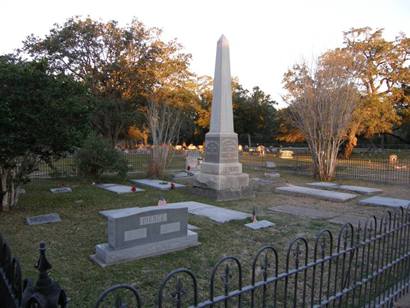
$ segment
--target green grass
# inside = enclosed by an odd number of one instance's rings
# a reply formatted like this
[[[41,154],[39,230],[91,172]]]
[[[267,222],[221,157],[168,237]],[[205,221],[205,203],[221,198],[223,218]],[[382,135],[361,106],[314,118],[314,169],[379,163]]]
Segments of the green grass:
[[[179,267],[186,267],[196,273],[199,283],[201,300],[208,294],[208,282],[213,265],[224,255],[233,255],[239,257],[244,267],[244,285],[249,283],[251,262],[258,248],[264,245],[273,245],[280,254],[280,263],[283,270],[284,262],[284,253],[289,242],[301,233],[308,238],[312,238],[320,230],[326,227],[337,230],[337,226],[325,222],[299,218],[293,216],[265,211],[271,204],[271,195],[262,195],[251,201],[247,200],[215,203],[205,198],[196,197],[179,190],[164,192],[148,189],[143,193],[118,195],[98,189],[87,180],[72,179],[63,181],[53,180],[36,181],[25,186],[27,192],[20,200],[18,207],[9,212],[0,212],[0,231],[10,244],[13,254],[19,258],[23,269],[23,277],[30,277],[36,280],[37,274],[33,267],[38,257],[38,243],[43,240],[47,243],[47,256],[53,267],[52,275],[66,291],[71,301],[70,307],[93,307],[98,295],[109,286],[119,283],[131,283],[139,286],[147,308],[152,306],[161,280],[172,270]],[[244,227],[244,220],[222,224],[217,224],[206,218],[189,215],[189,223],[200,227],[199,236],[200,246],[181,251],[113,266],[103,269],[89,260],[89,256],[94,253],[96,244],[106,242],[106,220],[98,214],[101,210],[140,206],[155,205],[162,194],[170,202],[193,200],[248,212],[252,212],[253,206],[257,207],[260,219],[268,219],[276,224],[274,228],[258,231],[252,231]],[[26,217],[56,212],[61,216],[63,222],[43,225],[29,226],[24,222]],[[51,194],[48,189],[62,184],[73,187],[73,192],[65,194]],[[122,182],[116,178],[104,178],[106,182]]]

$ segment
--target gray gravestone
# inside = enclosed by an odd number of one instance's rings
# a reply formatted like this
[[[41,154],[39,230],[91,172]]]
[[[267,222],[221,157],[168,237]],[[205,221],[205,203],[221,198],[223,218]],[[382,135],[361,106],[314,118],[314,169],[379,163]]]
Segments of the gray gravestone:
[[[284,205],[281,205],[270,208],[268,210],[299,216],[304,218],[309,217],[307,218],[318,219],[326,219],[336,217],[338,214],[334,212],[327,210],[321,209],[321,210],[313,208],[306,206],[300,206]]]
[[[339,189],[348,191],[362,194],[366,195],[377,194],[375,193],[380,193],[383,191],[380,189],[367,187],[359,186],[345,185],[341,185],[337,188]]]
[[[42,215],[25,218],[28,225],[35,225],[51,223],[60,222],[61,220],[60,216],[56,213],[52,213],[50,214]]]
[[[274,223],[271,222],[266,220],[263,220],[259,221],[252,223],[245,224],[245,226],[251,229],[256,230],[267,228],[274,226]]]
[[[144,185],[149,187],[154,188],[161,190],[170,190],[171,188],[171,182],[161,180],[149,179],[132,179],[129,181],[139,184]],[[174,183],[175,187],[176,188],[180,188],[185,187],[185,185]]]
[[[385,197],[374,196],[366,199],[360,200],[359,203],[361,205],[366,205],[383,206],[397,208],[410,206],[410,200],[393,198]]]
[[[108,183],[106,184],[97,184],[96,187],[106,190],[110,192],[116,193],[118,194],[133,193],[132,188],[132,186],[115,184]],[[145,190],[139,188],[135,188],[135,192],[141,192]]]
[[[279,187],[275,189],[277,192],[290,194],[292,195],[307,196],[330,201],[339,202],[343,202],[348,201],[357,197],[355,194],[345,193],[328,190],[317,189],[299,186],[293,186],[289,186]]]
[[[117,210],[102,211],[101,214],[108,219],[108,243],[96,245],[96,254],[91,256],[92,260],[103,267],[114,264],[167,253],[198,245],[198,236],[195,232],[188,230],[187,217],[188,212],[187,208],[171,209],[164,207],[146,207],[144,208],[129,208]]]
[[[246,213],[234,210],[224,208],[210,205],[202,203],[191,201],[186,202],[172,203],[166,205],[167,208],[179,208],[184,207],[188,208],[188,212],[193,215],[204,216],[214,221],[219,223],[223,223],[228,222],[232,220],[242,220],[251,217],[251,215]]]
[[[52,188],[49,190],[53,193],[65,193],[72,192],[72,189],[69,187],[60,187],[56,188]]]
[[[338,186],[338,184],[330,182],[314,182],[310,183],[307,183],[307,185],[321,188],[337,188]]]

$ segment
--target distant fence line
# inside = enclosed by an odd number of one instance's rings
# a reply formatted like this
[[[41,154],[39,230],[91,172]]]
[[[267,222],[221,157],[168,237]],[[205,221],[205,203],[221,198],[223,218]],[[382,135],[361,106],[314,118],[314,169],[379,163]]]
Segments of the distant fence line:
[[[335,237],[327,228],[318,233],[313,242],[301,237],[297,238],[291,242],[285,252],[285,260],[274,246],[265,246],[257,250],[249,271],[245,272],[245,268],[237,257],[229,256],[224,257],[211,269],[209,281],[199,280],[196,274],[187,268],[181,268],[171,271],[162,281],[156,289],[155,298],[148,297],[143,300],[142,290],[134,285],[124,284],[112,286],[104,291],[96,301],[95,308],[110,307],[197,307],[362,307],[392,307],[395,301],[410,292],[410,210],[401,208],[394,211],[388,211],[379,219],[373,217],[355,227],[349,223],[345,224]],[[51,267],[45,256],[45,243],[40,243],[40,257],[38,262],[39,278],[35,285],[29,282],[22,283],[21,269],[17,258],[12,257],[10,248],[0,235],[0,297],[8,308],[30,308],[67,307],[67,298],[63,289],[50,278],[47,273]]]
[[[355,179],[363,180],[382,183],[399,184],[410,184],[410,158],[399,158],[397,162],[391,163],[388,156],[382,157],[378,156],[365,158],[360,156],[354,156],[349,159],[337,159],[336,178]],[[283,159],[276,154],[267,154],[263,156],[253,153],[242,153],[241,160],[245,170],[260,169],[265,169],[268,161],[275,162],[277,170],[304,175],[313,175],[312,160],[310,154],[293,154],[293,158]]]
[[[396,163],[390,163],[388,155],[378,155],[366,157],[360,155],[356,155],[349,159],[338,159],[336,174],[336,178],[357,179],[383,183],[400,184],[410,184],[410,157],[399,157]],[[292,159],[286,159],[280,158],[278,153],[268,153],[262,156],[255,152],[241,152],[239,156],[245,170],[262,170],[266,168],[266,163],[270,161],[275,163],[278,170],[297,174],[308,175],[313,175],[312,164],[312,160],[310,154],[294,153]],[[67,177],[78,176],[78,174],[73,157],[69,156],[53,163],[52,167],[46,164],[41,164],[38,170],[31,175],[32,179]],[[124,153],[128,162],[129,172],[146,172],[151,155],[148,153]],[[183,170],[185,167],[185,156],[184,152],[177,152],[173,154],[173,158],[168,167],[169,170]]]

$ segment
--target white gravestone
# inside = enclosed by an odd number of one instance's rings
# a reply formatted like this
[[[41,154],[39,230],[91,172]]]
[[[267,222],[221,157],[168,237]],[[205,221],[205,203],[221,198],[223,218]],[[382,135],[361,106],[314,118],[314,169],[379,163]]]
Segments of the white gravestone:
[[[217,48],[215,70],[213,84],[213,97],[211,111],[210,131],[205,135],[205,156],[204,160],[201,164],[200,171],[196,176],[196,180],[203,186],[218,192],[224,191],[235,192],[238,197],[241,196],[242,191],[248,188],[249,184],[249,175],[242,172],[242,165],[239,161],[238,154],[238,137],[234,130],[233,120],[232,97],[230,64],[229,43],[225,36],[222,35],[217,43]]]

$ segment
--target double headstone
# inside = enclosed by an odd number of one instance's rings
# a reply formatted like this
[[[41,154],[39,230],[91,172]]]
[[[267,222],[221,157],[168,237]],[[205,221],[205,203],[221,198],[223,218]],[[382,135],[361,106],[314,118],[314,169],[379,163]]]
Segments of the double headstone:
[[[91,259],[101,266],[105,266],[157,255],[179,250],[198,245],[198,236],[195,232],[188,230],[187,218],[188,212],[187,208],[172,209],[153,207],[147,207],[143,208],[132,208],[99,212],[108,219],[108,243],[100,244],[96,245],[96,254],[91,256]]]

